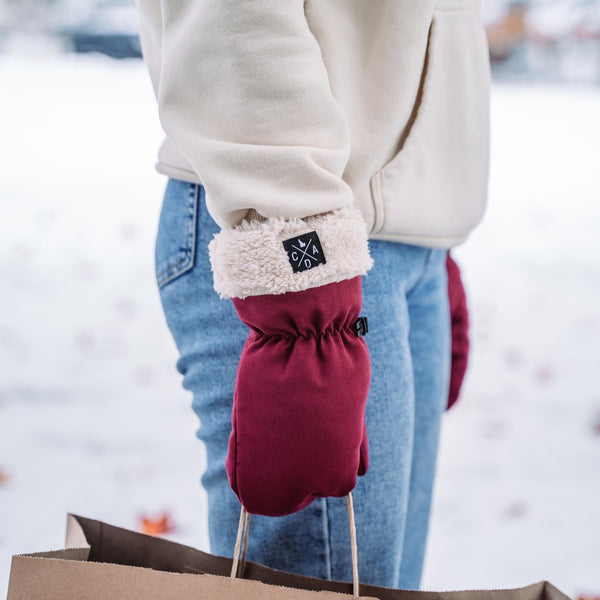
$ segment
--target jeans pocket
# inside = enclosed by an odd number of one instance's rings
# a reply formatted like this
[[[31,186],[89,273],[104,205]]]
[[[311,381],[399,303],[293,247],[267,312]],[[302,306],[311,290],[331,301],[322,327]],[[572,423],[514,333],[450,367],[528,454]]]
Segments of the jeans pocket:
[[[171,178],[167,184],[162,205],[155,248],[155,270],[158,287],[162,288],[193,268],[196,260],[196,238],[199,197],[201,185],[182,181]]]

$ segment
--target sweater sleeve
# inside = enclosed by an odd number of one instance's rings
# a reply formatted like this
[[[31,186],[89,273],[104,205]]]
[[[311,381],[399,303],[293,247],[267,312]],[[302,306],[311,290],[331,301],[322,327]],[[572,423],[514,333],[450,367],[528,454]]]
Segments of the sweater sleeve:
[[[369,268],[366,226],[354,204],[352,190],[342,177],[350,152],[350,134],[343,110],[333,96],[320,49],[306,22],[303,0],[137,0],[143,14],[146,3],[160,5],[160,68],[153,81],[157,96],[161,124],[168,137],[193,168],[205,188],[208,211],[223,230],[214,242],[211,253],[216,289],[224,296],[301,290],[363,273]],[[289,273],[288,282],[273,286],[259,278],[257,286],[240,284],[246,273],[253,282],[258,268],[268,280],[276,281],[292,260],[281,244],[286,236],[293,238],[315,228],[305,220],[318,214],[323,235],[335,237],[319,241],[337,256],[347,256],[339,265],[335,259],[316,273]],[[258,248],[255,265],[245,249],[248,244]],[[272,262],[265,239],[271,244],[277,260]],[[232,266],[240,252],[245,256]],[[347,255],[356,259],[348,266]],[[218,281],[229,283],[219,289]]]
[[[206,190],[208,209],[221,227],[234,227],[251,208],[264,217],[303,217],[352,205],[352,191],[341,178],[350,153],[349,131],[342,109],[333,97],[319,47],[307,24],[303,0],[162,0],[162,44],[160,78],[158,88],[159,116],[165,132],[197,173]]]

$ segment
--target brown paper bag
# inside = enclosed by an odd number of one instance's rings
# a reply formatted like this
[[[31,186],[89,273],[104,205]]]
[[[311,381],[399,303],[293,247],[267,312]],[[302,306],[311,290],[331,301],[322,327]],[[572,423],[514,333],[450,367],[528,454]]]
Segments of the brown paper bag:
[[[214,556],[174,542],[109,525],[100,521],[69,514],[67,520],[66,549],[62,550],[13,556],[7,600],[238,600],[334,600],[352,596],[352,584],[327,581],[280,572],[248,561],[241,565],[240,578],[231,578],[232,559]],[[567,596],[546,582],[539,582],[521,589],[450,592],[427,592],[392,590],[364,584],[360,585],[360,596],[388,600],[567,600]]]

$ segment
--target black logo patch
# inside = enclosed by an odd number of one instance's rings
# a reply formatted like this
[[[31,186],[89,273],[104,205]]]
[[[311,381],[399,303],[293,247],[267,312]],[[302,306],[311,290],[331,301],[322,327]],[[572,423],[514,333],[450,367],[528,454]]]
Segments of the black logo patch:
[[[316,230],[303,235],[283,241],[283,245],[286,251],[294,273],[300,272],[311,269],[322,264],[326,264],[326,260]]]

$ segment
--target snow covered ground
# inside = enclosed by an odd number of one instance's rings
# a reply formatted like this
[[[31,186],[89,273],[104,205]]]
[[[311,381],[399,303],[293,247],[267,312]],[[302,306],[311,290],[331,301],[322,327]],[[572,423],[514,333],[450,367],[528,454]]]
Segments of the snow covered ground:
[[[206,549],[206,500],[199,482],[204,463],[203,448],[194,435],[198,424],[174,366],[177,355],[162,315],[153,273],[153,244],[164,180],[152,170],[160,137],[150,85],[142,64],[91,57],[3,57],[0,61],[0,133],[0,466],[8,476],[0,485],[0,598],[5,593],[11,554],[61,547],[67,511],[137,529],[139,514],[171,510],[177,527],[170,538]],[[600,250],[600,226],[600,89],[494,85],[490,206],[484,222],[454,254],[462,265],[472,313],[472,359],[460,404],[445,416],[432,524],[423,585],[425,589],[492,588],[517,586],[546,578],[571,595],[600,592]]]

